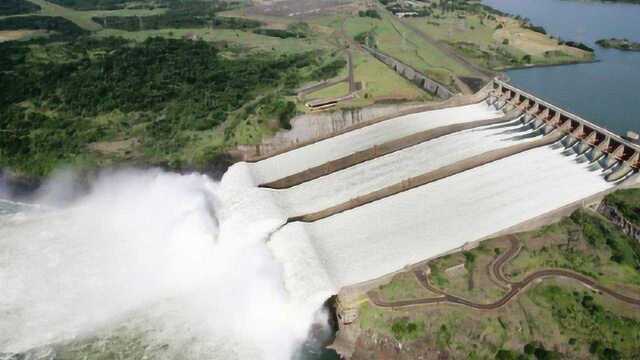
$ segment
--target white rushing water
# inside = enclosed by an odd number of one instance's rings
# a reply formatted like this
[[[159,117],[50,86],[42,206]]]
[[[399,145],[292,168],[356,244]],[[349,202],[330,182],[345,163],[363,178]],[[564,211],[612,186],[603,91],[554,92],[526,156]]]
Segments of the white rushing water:
[[[588,169],[589,164],[577,164],[574,156],[567,156],[549,146],[528,151],[350,210],[313,223],[291,223],[273,235],[269,246],[276,249],[286,249],[294,242],[307,241],[325,268],[323,273],[328,274],[332,286],[339,287],[370,280],[401,269],[405,266],[430,258],[556,209],[607,189],[612,185],[604,180],[599,171],[593,172]]]
[[[290,188],[281,190],[273,190],[276,199],[289,216],[300,215],[322,210],[376,190],[398,183],[408,178],[429,172],[479,154],[523,142],[539,139],[541,135],[520,139],[529,132],[515,132],[523,126],[517,120],[508,124],[487,126],[458,132],[419,144],[348,168]]]
[[[276,261],[266,245],[267,237],[285,221],[264,190],[241,186],[246,180],[240,172],[228,174],[220,185],[203,176],[169,174],[159,171],[130,171],[105,175],[93,184],[89,193],[62,207],[36,210],[5,202],[0,206],[7,210],[0,218],[0,353],[21,352],[55,343],[75,341],[107,329],[120,329],[122,324],[135,324],[136,334],[131,343],[147,342],[152,345],[129,357],[212,359],[288,359],[306,337],[317,311],[334,289],[323,287],[328,293],[317,293],[296,297],[286,291],[282,265]],[[103,346],[103,351],[111,351],[116,345]],[[128,352],[136,346],[122,345]]]
[[[291,151],[264,160],[254,164],[249,164],[256,184],[260,184],[276,180],[338,158],[343,157],[379,144],[433,128],[460,123],[497,118],[505,115],[483,102],[476,104],[425,112],[402,116],[349,132]]]
[[[0,354],[30,351],[79,351],[69,358],[90,358],[97,353],[113,350],[115,358],[206,359],[292,359],[314,323],[327,323],[318,310],[324,301],[344,286],[370,280],[443,253],[609,188],[600,172],[553,147],[536,148],[312,223],[286,223],[289,216],[318,210],[484,152],[535,139],[515,122],[504,126],[487,126],[447,135],[284,190],[268,190],[255,186],[392,139],[439,126],[502,116],[482,103],[473,105],[406,116],[354,131],[253,164],[239,163],[230,168],[219,184],[200,174],[180,175],[155,170],[106,173],[93,183],[88,193],[70,202],[62,202],[70,193],[64,181],[54,181],[41,191],[34,203],[55,202],[55,207],[0,201]]]

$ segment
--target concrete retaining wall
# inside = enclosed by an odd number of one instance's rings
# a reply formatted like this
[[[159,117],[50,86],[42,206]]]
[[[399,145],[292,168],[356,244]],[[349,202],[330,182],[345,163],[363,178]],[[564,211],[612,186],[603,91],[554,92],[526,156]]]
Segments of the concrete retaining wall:
[[[398,117],[422,112],[474,104],[482,101],[488,96],[489,86],[487,86],[476,94],[469,96],[456,96],[440,102],[415,104],[380,105],[359,109],[339,110],[331,113],[307,114],[296,117],[292,120],[293,130],[281,130],[273,138],[269,139],[258,145],[251,145],[239,146],[238,150],[242,153],[242,161],[255,162],[271,157],[333,137],[371,125]]]
[[[442,99],[447,99],[455,95],[446,86],[436,81],[431,79],[421,72],[402,62],[390,56],[370,47],[363,46],[363,48],[373,55],[377,59],[384,63],[405,78],[431,94],[435,95]]]

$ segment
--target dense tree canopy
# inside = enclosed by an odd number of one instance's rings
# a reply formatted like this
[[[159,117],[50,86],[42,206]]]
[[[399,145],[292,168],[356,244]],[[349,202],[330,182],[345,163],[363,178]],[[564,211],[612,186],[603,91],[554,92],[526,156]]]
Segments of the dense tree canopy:
[[[0,16],[4,16],[18,14],[29,13],[36,12],[41,10],[40,6],[26,0],[2,0],[0,3]]]
[[[118,38],[95,39],[82,37],[71,43],[59,43],[31,46],[18,42],[0,43],[0,119],[0,167],[9,166],[31,174],[45,174],[61,162],[84,156],[89,143],[130,137],[135,130],[146,152],[160,152],[171,157],[184,150],[189,133],[206,130],[225,124],[225,133],[232,134],[237,122],[226,123],[230,116],[241,120],[257,112],[264,118],[271,118],[282,127],[288,127],[290,118],[296,113],[295,105],[283,98],[283,91],[297,86],[302,79],[301,73],[310,73],[316,78],[336,73],[338,64],[331,63],[317,71],[300,71],[306,67],[319,68],[313,54],[281,55],[268,54],[230,59],[220,56],[214,44],[198,41],[151,38],[141,43],[134,43]],[[35,58],[30,54],[35,49],[57,55],[50,58]],[[98,119],[121,113],[117,121],[105,122]]]
[[[0,19],[0,30],[15,30],[28,29],[54,31],[66,36],[76,36],[87,32],[74,23],[62,17],[56,17],[31,15],[29,16],[19,16]]]

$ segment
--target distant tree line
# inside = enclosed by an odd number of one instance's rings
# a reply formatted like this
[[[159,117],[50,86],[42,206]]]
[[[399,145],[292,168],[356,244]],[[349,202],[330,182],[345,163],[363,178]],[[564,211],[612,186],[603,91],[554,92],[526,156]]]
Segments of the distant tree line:
[[[62,17],[41,16],[33,15],[28,16],[19,16],[0,19],[0,30],[13,30],[28,29],[54,31],[64,36],[71,37],[77,36],[88,32],[74,23]]]
[[[285,39],[288,38],[303,38],[307,35],[291,31],[279,29],[275,29],[260,28],[252,31],[257,34]]]
[[[366,9],[368,10],[358,12],[359,17],[368,17],[377,19],[381,19],[381,17],[379,13],[374,9]]]
[[[141,16],[118,16],[94,17],[91,19],[103,27],[129,31],[154,30],[168,28],[198,28],[205,27],[235,29],[250,29],[259,27],[261,22],[249,19],[230,17],[221,17],[215,16],[216,12],[225,8],[216,2],[198,1],[185,1],[183,2],[171,1],[168,4],[169,8],[166,13],[157,15]]]
[[[11,15],[28,13],[37,12],[41,10],[40,6],[26,0],[2,0],[0,3],[0,16],[6,16]]]
[[[49,0],[50,2],[66,7],[72,8],[78,10],[112,10],[121,9],[125,7],[126,3],[131,0]]]

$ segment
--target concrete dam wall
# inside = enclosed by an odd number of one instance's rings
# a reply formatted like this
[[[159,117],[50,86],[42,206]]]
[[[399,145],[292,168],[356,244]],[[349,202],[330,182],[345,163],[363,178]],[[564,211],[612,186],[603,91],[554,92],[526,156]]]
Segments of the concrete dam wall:
[[[298,296],[308,297],[369,281],[508,229],[527,221],[609,191],[638,172],[637,151],[621,138],[508,85],[494,80],[491,94],[481,101],[473,104],[409,114],[349,130],[252,163],[238,163],[230,173],[244,173],[246,188],[263,193],[281,213],[283,226],[273,233],[267,241],[272,252],[284,265],[288,289]]]

